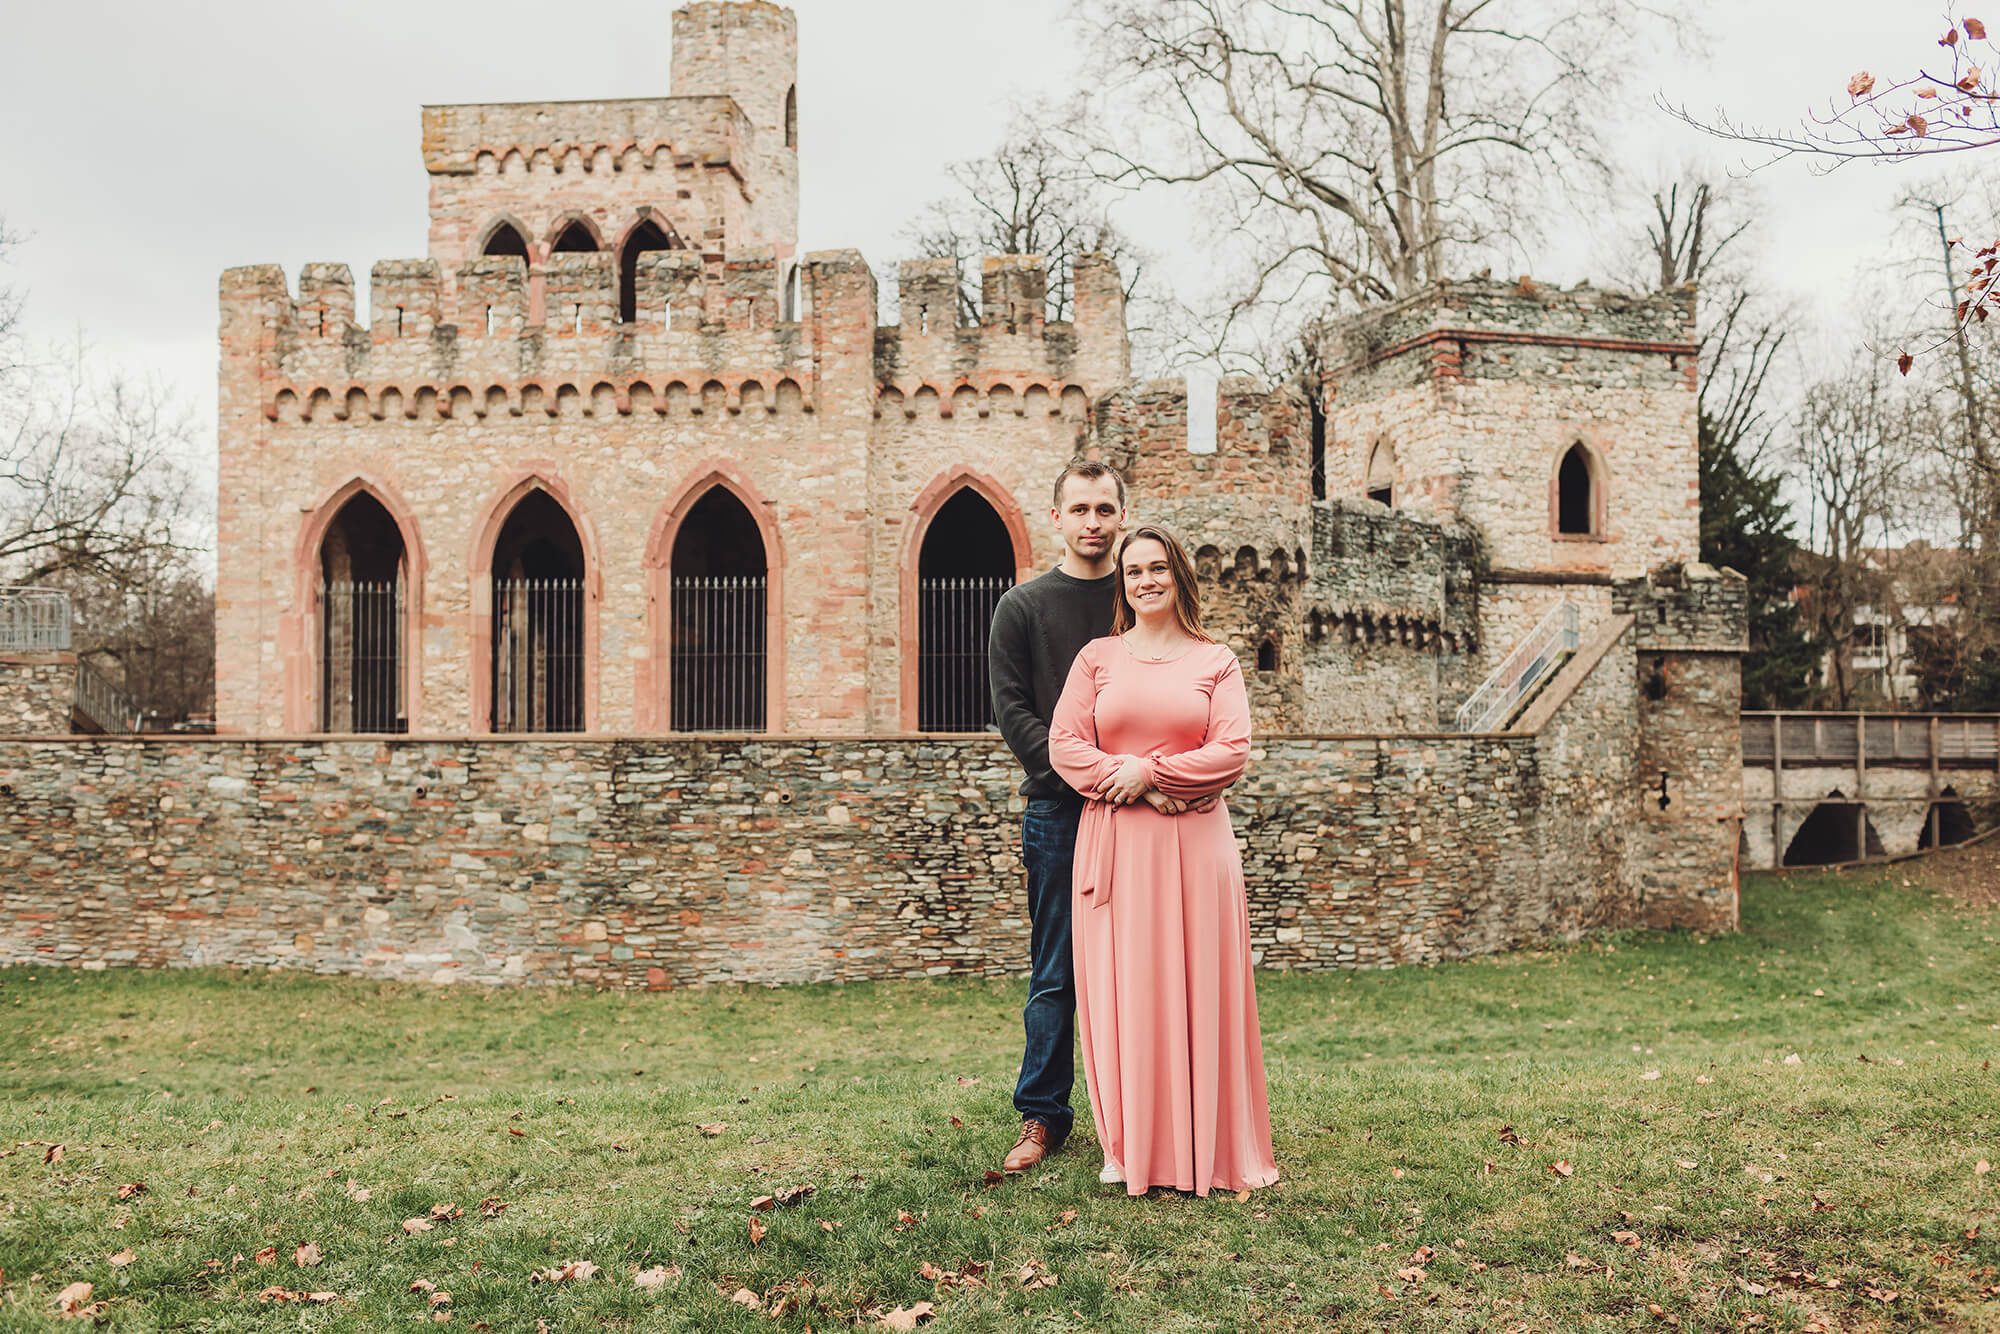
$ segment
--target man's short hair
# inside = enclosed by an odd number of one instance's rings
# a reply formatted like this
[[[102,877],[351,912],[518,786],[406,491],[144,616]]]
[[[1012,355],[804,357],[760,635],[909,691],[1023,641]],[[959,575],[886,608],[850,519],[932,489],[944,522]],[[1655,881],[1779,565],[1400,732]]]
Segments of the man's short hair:
[[[1066,466],[1056,479],[1053,492],[1053,507],[1059,510],[1063,507],[1064,490],[1067,480],[1072,477],[1094,479],[1108,476],[1114,481],[1121,510],[1126,504],[1126,489],[1124,480],[1119,472],[1110,464],[1096,460],[1074,460]]]

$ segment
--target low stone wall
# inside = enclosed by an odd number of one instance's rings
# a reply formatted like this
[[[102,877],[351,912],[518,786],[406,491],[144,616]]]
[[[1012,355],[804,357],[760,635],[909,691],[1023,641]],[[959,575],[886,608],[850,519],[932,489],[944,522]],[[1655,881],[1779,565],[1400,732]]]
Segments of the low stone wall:
[[[0,740],[0,963],[276,966],[386,977],[661,987],[713,981],[776,982],[1023,972],[1028,957],[1014,764],[997,739],[658,740],[97,738]],[[1570,837],[1573,822],[1614,826],[1629,793],[1568,778],[1611,757],[1596,745],[1551,760],[1546,737],[1269,738],[1230,799],[1250,882],[1253,946],[1265,967],[1375,966],[1456,957],[1562,936],[1622,918],[1616,842]]]
[[[66,734],[72,730],[72,708],[76,687],[77,659],[70,652],[0,653],[0,734]]]

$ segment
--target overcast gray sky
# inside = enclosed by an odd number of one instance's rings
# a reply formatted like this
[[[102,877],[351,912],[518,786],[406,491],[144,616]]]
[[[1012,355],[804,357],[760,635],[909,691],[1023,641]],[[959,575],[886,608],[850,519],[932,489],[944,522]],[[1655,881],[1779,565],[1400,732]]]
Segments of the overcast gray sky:
[[[663,95],[667,88],[670,0],[354,2],[307,6],[215,0],[200,5],[73,0],[13,7],[0,57],[0,218],[23,239],[0,278],[26,293],[28,333],[44,340],[84,331],[105,365],[160,377],[189,404],[212,443],[217,275],[231,264],[280,262],[293,278],[307,260],[344,260],[363,284],[373,261],[424,253],[426,182],[418,146],[421,103]],[[800,94],[804,249],[857,246],[882,273],[900,257],[899,231],[942,187],[944,166],[993,147],[1015,102],[1072,87],[1082,72],[1071,4],[1026,0],[999,7],[962,0],[797,0],[801,53]],[[1942,8],[1919,0],[1694,0],[1709,39],[1700,56],[1663,50],[1631,85],[1623,155],[1639,168],[1695,158],[1735,160],[1647,106],[1656,90],[1702,112],[1722,103],[1740,120],[1785,126],[1841,89],[1854,69],[1901,70],[1926,57],[1943,25]],[[1796,161],[1758,174],[1769,210],[1760,263],[1774,285],[1800,295],[1825,322],[1837,321],[1891,236],[1890,201],[1915,175],[1866,163],[1817,177]],[[1550,282],[1603,277],[1612,239],[1601,224],[1568,226],[1533,271]],[[1167,273],[1199,280],[1198,256],[1168,255]],[[1146,241],[1172,243],[1171,219],[1153,218]]]

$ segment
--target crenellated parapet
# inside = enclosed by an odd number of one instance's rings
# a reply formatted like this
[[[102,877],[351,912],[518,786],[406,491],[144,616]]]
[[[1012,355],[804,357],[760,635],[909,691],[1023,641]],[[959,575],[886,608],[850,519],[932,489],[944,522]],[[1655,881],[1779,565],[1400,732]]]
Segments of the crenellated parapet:
[[[1565,290],[1525,278],[1512,282],[1478,279],[1440,283],[1393,304],[1325,324],[1321,352],[1336,401],[1365,400],[1395,389],[1430,383],[1521,380],[1542,384],[1693,388],[1696,371],[1694,288],[1687,287],[1664,293],[1627,293],[1580,284]]]
[[[355,283],[345,264],[307,264],[294,297],[274,265],[229,270],[220,285],[224,329],[263,328],[253,355],[233,360],[230,373],[255,375],[254,391],[263,416],[270,421],[412,417],[455,419],[490,414],[675,412],[814,411],[823,352],[829,339],[865,340],[847,307],[872,298],[872,278],[852,251],[809,255],[800,275],[801,318],[787,321],[777,260],[767,248],[716,255],[676,249],[644,253],[635,268],[633,319],[620,321],[617,258],[601,252],[556,254],[543,271],[541,301],[532,303],[526,266],[517,257],[482,257],[465,264],[448,287],[435,260],[393,260],[374,266],[365,318],[357,309]]]
[[[961,322],[960,271],[951,259],[905,261],[898,270],[899,324],[877,328],[874,339],[875,373],[885,404],[909,408],[925,391],[949,401],[967,387],[982,398],[998,385],[1020,395],[1039,385],[1059,400],[1069,388],[1093,397],[1123,382],[1129,372],[1123,293],[1115,263],[1103,255],[1082,255],[1073,268],[1074,319],[1054,322],[1046,320],[1048,278],[1046,261],[1039,256],[989,256],[982,261],[980,308],[976,322]]]
[[[1613,579],[1612,613],[1633,616],[1636,649],[1647,652],[1708,652],[1734,654],[1745,652],[1748,646],[1748,608],[1747,581],[1734,570],[1695,562],[1661,565],[1643,575]]]
[[[1332,640],[1359,645],[1392,645],[1457,653],[1471,653],[1479,642],[1478,587],[1482,562],[1479,534],[1467,524],[1441,522],[1354,498],[1337,498],[1314,507],[1312,581],[1306,595],[1308,641]]]

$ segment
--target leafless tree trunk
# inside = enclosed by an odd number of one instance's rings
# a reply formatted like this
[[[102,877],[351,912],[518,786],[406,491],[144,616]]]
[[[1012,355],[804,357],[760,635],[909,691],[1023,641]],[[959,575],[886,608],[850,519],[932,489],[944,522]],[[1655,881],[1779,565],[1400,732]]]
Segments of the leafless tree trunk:
[[[1862,362],[1807,388],[1796,422],[1796,465],[1808,497],[1812,553],[1806,582],[1814,637],[1825,650],[1829,703],[1841,710],[1852,706],[1856,688],[1852,662],[1855,645],[1866,632],[1864,616],[1893,617],[1897,611],[1889,549],[1907,525],[1920,452],[1918,412],[1884,380],[1876,366]]]
[[[1672,30],[1672,21],[1627,0],[1100,0],[1095,13],[1105,83],[1089,118],[1088,161],[1101,178],[1130,190],[1174,192],[1177,203],[1218,219],[1209,239],[1221,263],[1239,267],[1222,331],[1224,345],[1263,338],[1263,331],[1233,328],[1276,310],[1322,312],[1404,298],[1452,273],[1517,254],[1543,204],[1565,182],[1608,175],[1599,135],[1610,96],[1640,30]],[[1289,330],[1278,332],[1275,345],[1288,351]]]

